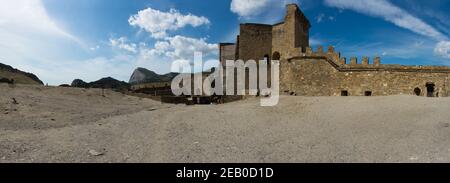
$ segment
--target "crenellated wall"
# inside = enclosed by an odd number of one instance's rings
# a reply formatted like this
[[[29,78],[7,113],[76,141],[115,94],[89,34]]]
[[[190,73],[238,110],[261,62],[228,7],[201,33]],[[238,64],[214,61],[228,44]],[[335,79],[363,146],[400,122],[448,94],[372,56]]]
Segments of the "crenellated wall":
[[[421,96],[429,95],[436,96],[449,96],[450,88],[448,82],[450,68],[443,66],[417,66],[385,65],[381,63],[381,58],[377,56],[373,58],[365,57],[360,58],[354,57],[349,58],[341,57],[339,52],[335,51],[334,47],[330,46],[325,49],[319,46],[316,51],[309,47],[309,35],[310,23],[297,5],[289,3],[284,21],[275,25],[255,24],[240,24],[240,33],[235,44],[220,44],[220,61],[233,58],[244,60],[260,60],[267,56],[271,59],[280,59],[280,91],[289,94],[293,94],[309,96],[337,96],[345,94],[353,96],[380,95],[417,94]]]
[[[420,96],[426,96],[428,93],[427,85],[434,85],[434,91],[429,92],[434,96],[445,97],[449,95],[450,88],[448,84],[448,80],[450,73],[450,68],[443,66],[413,66],[391,65],[381,65],[379,57],[375,57],[374,62],[370,63],[368,57],[363,57],[359,63],[356,57],[351,58],[348,64],[345,58],[341,58],[337,52],[336,54],[331,46],[327,52],[323,52],[322,46],[315,52],[310,48],[306,48],[306,52],[302,52],[298,56],[282,60],[280,66],[281,69],[280,84],[281,91],[287,94],[294,93],[298,95],[311,96],[340,96],[344,91],[351,96],[363,96],[369,94],[374,96],[408,94],[416,95],[417,90],[420,90]]]

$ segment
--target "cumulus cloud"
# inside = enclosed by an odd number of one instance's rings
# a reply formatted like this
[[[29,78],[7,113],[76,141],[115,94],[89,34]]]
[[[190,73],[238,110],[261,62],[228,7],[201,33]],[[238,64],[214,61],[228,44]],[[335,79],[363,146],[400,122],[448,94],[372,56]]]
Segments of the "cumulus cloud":
[[[387,0],[325,0],[325,4],[329,6],[338,8],[343,9],[348,9],[364,14],[375,17],[380,17],[398,26],[412,31],[421,35],[426,36],[432,38],[436,40],[442,40],[447,39],[447,37],[428,24],[397,6],[393,4]]]
[[[148,46],[144,43],[139,43],[139,45],[129,43],[125,40],[110,40],[111,44],[123,49],[136,50],[131,52],[135,53],[137,63],[135,64],[140,67],[144,67],[161,72],[170,71],[170,64],[180,62],[193,63],[194,52],[202,52],[205,59],[218,57],[218,48],[217,44],[208,43],[205,38],[195,38],[179,35],[169,35],[169,31],[175,31],[183,28],[187,26],[197,27],[210,24],[210,22],[206,17],[193,15],[194,14],[181,14],[177,9],[171,9],[167,12],[162,11],[151,8],[147,8],[130,17],[128,21],[131,26],[138,27],[149,33],[156,41],[153,46]]]
[[[189,13],[184,15],[179,12],[179,11],[175,9],[171,9],[167,12],[162,11],[150,8],[148,8],[138,12],[137,14],[131,16],[128,21],[130,25],[140,28],[150,33],[151,33],[152,37],[160,39],[167,36],[167,31],[174,31],[189,25],[194,27],[198,27],[198,26],[210,24],[210,21],[206,17],[193,15]]]
[[[436,46],[434,50],[435,54],[444,58],[450,59],[450,41],[443,41],[439,42]]]
[[[110,45],[113,47],[119,48],[120,49],[125,50],[132,53],[137,53],[137,45],[134,43],[128,43],[127,38],[125,37],[121,37],[117,39],[111,38],[110,39]]]
[[[171,37],[164,41],[160,41],[156,42],[153,48],[146,51],[153,56],[160,56],[169,58],[169,60],[188,60],[193,58],[194,52],[202,52],[203,56],[217,56],[218,52],[218,45],[214,44],[207,43],[205,39],[199,39],[193,38],[177,35],[178,36]]]
[[[117,54],[122,54],[121,58],[122,62],[130,64],[129,66],[121,65],[125,72],[131,72],[129,68],[142,67],[147,68],[162,74],[169,72],[171,72],[171,65],[182,62],[192,64],[194,63],[194,52],[201,52],[203,61],[205,61],[218,58],[218,48],[217,44],[208,43],[204,37],[200,39],[178,35],[171,37],[167,37],[161,40],[157,40],[153,45],[148,45],[143,42],[137,43],[133,43],[127,40],[127,38],[123,37],[116,39],[110,39],[110,46],[127,51],[116,53]],[[94,60],[99,61],[110,61],[115,64],[119,63],[119,58],[103,58]],[[200,72],[202,69],[198,69],[194,72]]]
[[[193,56],[194,52],[202,52],[205,56],[213,54],[217,54],[218,48],[219,47],[215,44],[210,44],[205,41],[205,39],[198,39],[181,36],[178,35],[176,36],[168,39],[169,47],[169,51],[165,53],[170,57],[175,58],[179,58],[184,59],[189,58]]]
[[[264,11],[262,10],[264,10],[269,7],[270,1],[271,0],[232,0],[231,5],[231,11],[237,14],[241,17],[245,17],[254,16],[258,15]]]

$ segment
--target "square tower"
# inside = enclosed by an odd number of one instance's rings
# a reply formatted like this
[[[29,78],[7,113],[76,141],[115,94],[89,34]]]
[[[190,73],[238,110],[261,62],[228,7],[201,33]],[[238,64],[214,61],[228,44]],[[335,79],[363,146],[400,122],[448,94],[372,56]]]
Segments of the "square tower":
[[[311,27],[311,25],[309,21],[297,5],[298,4],[288,4],[287,7],[287,13],[285,17],[285,28],[287,41],[289,45],[290,46],[294,48],[303,47],[309,47],[309,30]]]

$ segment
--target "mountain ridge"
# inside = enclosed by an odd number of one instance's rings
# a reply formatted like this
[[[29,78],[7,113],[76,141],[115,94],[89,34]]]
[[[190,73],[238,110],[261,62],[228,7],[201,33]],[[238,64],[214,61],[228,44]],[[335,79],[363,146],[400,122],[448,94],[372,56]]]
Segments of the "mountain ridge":
[[[12,82],[10,83],[25,84],[35,84],[42,85],[44,84],[35,74],[23,71],[20,70],[12,67],[12,66],[1,63],[0,64],[0,79],[7,81],[5,80],[8,80]]]
[[[120,81],[111,77],[105,77],[96,81],[90,82],[88,83],[80,79],[74,79],[71,85],[72,87],[87,88],[108,88],[121,90],[124,89],[128,89],[132,86],[128,83],[123,81]]]

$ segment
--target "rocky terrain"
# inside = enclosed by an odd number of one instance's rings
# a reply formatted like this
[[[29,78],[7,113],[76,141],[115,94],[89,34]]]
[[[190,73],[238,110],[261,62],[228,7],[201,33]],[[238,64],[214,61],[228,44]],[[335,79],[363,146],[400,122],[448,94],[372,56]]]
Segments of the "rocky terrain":
[[[169,82],[179,73],[169,73],[162,75],[160,75],[152,71],[148,70],[144,68],[137,68],[132,74],[129,81],[130,84],[141,84],[145,83],[162,82]]]
[[[450,98],[428,98],[412,96],[367,97],[308,97],[282,96],[279,105],[272,107],[260,107],[258,98],[220,105],[198,105],[194,106],[163,104],[147,99],[136,98],[108,90],[103,97],[100,89],[90,89],[32,86],[0,84],[0,162],[450,162]]]
[[[43,82],[35,75],[31,73],[24,72],[7,65],[0,63],[0,83],[12,83],[12,82],[20,84],[34,84],[43,85]]]

